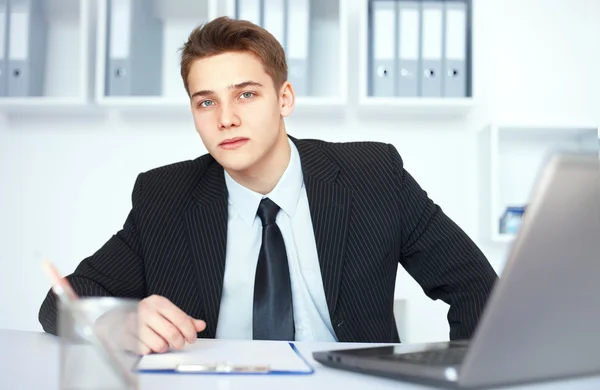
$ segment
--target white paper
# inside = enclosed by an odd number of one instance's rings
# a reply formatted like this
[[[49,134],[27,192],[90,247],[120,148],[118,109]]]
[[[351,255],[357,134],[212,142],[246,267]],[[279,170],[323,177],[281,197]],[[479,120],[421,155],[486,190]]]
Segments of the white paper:
[[[0,0],[0,60],[3,60],[5,55],[5,49],[6,51],[5,42],[6,36],[5,32],[6,26],[6,16],[7,18],[6,9],[6,5],[3,5]]]
[[[131,36],[132,8],[131,0],[112,0],[111,7],[110,46],[110,59],[126,59],[129,57]]]
[[[29,16],[27,12],[11,12],[9,26],[10,30],[9,35],[9,59],[14,60],[27,60],[28,56],[29,28]]]
[[[184,349],[161,354],[144,355],[138,364],[138,370],[175,370],[178,365],[204,365],[225,364],[247,366],[270,366],[270,371],[303,372],[310,372],[311,368],[303,360],[292,348],[289,343],[276,341],[224,340],[209,340],[199,339],[193,344],[188,344]]]
[[[454,60],[464,60],[466,51],[466,16],[464,10],[456,9],[449,9],[447,12],[447,21],[446,44],[446,58]]]
[[[395,20],[396,22],[395,9],[392,7],[394,3],[375,3],[378,5],[374,12],[373,21],[373,30],[374,34],[373,38],[374,52],[374,58],[377,60],[394,60],[395,28]]]
[[[419,11],[416,9],[404,9],[400,11],[400,34],[399,45],[400,43],[399,52],[401,58],[409,60],[418,60],[419,56]]]
[[[443,22],[441,4],[436,8],[427,8],[423,10],[423,59],[436,60],[441,59],[442,55],[443,33],[442,28]]]

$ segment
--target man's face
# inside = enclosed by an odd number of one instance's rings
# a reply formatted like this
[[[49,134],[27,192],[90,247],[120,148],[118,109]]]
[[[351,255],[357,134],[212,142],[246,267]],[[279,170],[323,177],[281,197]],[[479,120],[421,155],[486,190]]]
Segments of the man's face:
[[[188,85],[191,97],[191,104],[195,127],[208,151],[225,169],[241,172],[248,170],[260,161],[275,145],[283,130],[281,125],[283,116],[290,115],[289,90],[284,86],[279,93],[275,89],[271,77],[266,73],[260,60],[248,53],[222,53],[221,54],[197,60],[192,64],[188,77]]]

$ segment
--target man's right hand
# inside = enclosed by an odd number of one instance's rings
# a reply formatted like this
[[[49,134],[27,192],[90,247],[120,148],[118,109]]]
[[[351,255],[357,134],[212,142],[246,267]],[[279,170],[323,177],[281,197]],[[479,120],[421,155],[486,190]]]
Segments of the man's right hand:
[[[158,295],[153,295],[141,301],[138,308],[138,326],[139,332],[138,337],[140,341],[139,351],[143,356],[152,353],[162,353],[167,352],[170,348],[179,349],[183,348],[186,343],[195,343],[197,336],[197,332],[201,332],[207,327],[204,321],[192,318],[176,306],[166,298]]]

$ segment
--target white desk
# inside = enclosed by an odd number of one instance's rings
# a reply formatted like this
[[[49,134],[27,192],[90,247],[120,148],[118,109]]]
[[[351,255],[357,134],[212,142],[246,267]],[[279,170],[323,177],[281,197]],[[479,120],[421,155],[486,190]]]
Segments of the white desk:
[[[140,376],[140,390],[168,389],[195,390],[201,389],[228,390],[245,389],[243,390],[290,389],[314,390],[323,389],[331,390],[400,389],[413,390],[426,389],[426,387],[355,373],[331,369],[320,365],[312,359],[312,351],[362,346],[358,344],[311,343],[299,342],[297,347],[315,368],[316,373],[309,376],[225,376],[203,375],[169,375],[149,374]],[[21,390],[51,390],[58,389],[58,343],[55,337],[44,333],[0,330],[0,389]],[[600,376],[597,377],[515,387],[509,389],[556,390],[573,389],[600,390]]]

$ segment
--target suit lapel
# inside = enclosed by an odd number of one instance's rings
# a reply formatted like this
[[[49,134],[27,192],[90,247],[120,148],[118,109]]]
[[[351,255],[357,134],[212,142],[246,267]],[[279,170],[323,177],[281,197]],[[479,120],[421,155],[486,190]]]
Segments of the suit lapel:
[[[214,161],[208,168],[205,174],[193,190],[193,194],[197,204],[188,211],[185,218],[188,230],[191,254],[198,274],[200,297],[203,303],[205,319],[208,327],[204,333],[207,338],[215,338],[223,284],[226,254],[228,206],[226,185],[224,179],[223,168]]]
[[[335,310],[340,288],[351,205],[351,191],[335,183],[340,169],[314,142],[304,140],[297,140],[291,137],[297,147],[301,158],[303,173],[309,204],[326,299],[332,321],[336,321]]]

